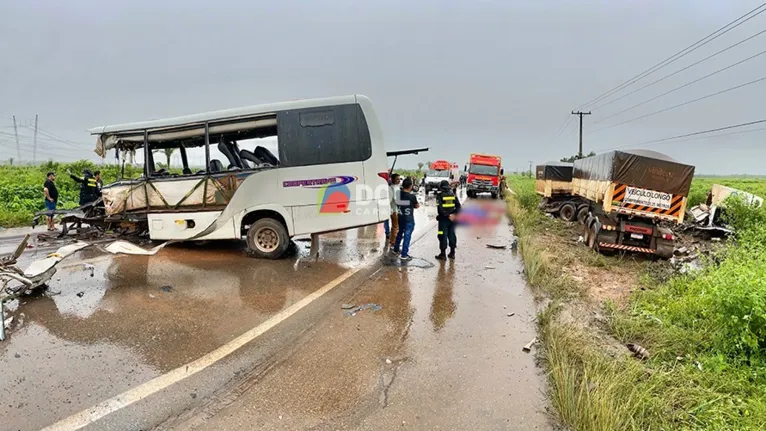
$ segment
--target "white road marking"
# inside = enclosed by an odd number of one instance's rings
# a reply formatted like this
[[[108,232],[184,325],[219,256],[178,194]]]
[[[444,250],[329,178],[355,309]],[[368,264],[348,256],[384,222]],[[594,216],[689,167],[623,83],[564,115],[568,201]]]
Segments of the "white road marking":
[[[73,430],[85,427],[112,413],[139,401],[205,369],[237,350],[293,315],[365,267],[349,270],[299,301],[278,313],[266,321],[224,345],[190,363],[186,364],[142,384],[114,397],[64,419],[43,430]]]

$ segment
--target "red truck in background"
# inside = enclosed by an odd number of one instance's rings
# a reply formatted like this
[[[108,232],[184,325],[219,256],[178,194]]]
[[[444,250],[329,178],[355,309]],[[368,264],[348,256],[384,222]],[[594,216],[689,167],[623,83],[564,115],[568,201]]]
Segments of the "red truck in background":
[[[490,193],[494,200],[503,195],[504,189],[503,170],[501,164],[501,157],[492,155],[474,153],[470,155],[469,164],[466,168],[467,176],[466,185],[468,198],[476,198],[479,193]]]

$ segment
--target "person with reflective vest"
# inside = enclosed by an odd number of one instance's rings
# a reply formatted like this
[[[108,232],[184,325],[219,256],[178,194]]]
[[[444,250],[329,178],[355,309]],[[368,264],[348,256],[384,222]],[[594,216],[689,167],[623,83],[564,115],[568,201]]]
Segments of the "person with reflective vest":
[[[69,173],[70,177],[75,181],[80,184],[80,190],[79,205],[81,206],[96,201],[101,195],[100,179],[93,175],[89,169],[84,169],[82,178],[74,175],[70,171]],[[98,170],[97,174],[101,174]]]
[[[447,258],[454,259],[457,240],[455,232],[455,219],[461,208],[459,200],[453,191],[448,180],[442,180],[439,186],[439,190],[437,194],[437,209],[438,235],[440,250],[440,254],[435,257],[438,260],[444,260]],[[450,254],[445,254],[448,244],[450,248]]]

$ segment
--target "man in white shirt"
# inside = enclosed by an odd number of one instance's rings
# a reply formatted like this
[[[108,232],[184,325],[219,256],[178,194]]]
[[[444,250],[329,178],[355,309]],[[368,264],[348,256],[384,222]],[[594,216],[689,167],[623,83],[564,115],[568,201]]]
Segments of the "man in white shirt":
[[[400,175],[394,173],[391,177],[391,183],[389,186],[389,191],[391,211],[390,220],[390,233],[388,240],[389,245],[393,247],[399,229],[397,200],[399,196],[400,188]]]

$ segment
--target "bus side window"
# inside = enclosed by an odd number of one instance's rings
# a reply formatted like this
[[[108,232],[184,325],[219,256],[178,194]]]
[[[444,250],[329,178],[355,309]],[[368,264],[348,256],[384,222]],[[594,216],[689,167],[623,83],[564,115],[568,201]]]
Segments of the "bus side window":
[[[277,116],[280,165],[284,167],[353,162],[367,160],[372,156],[371,141],[364,115],[358,104],[344,105],[278,112]]]

